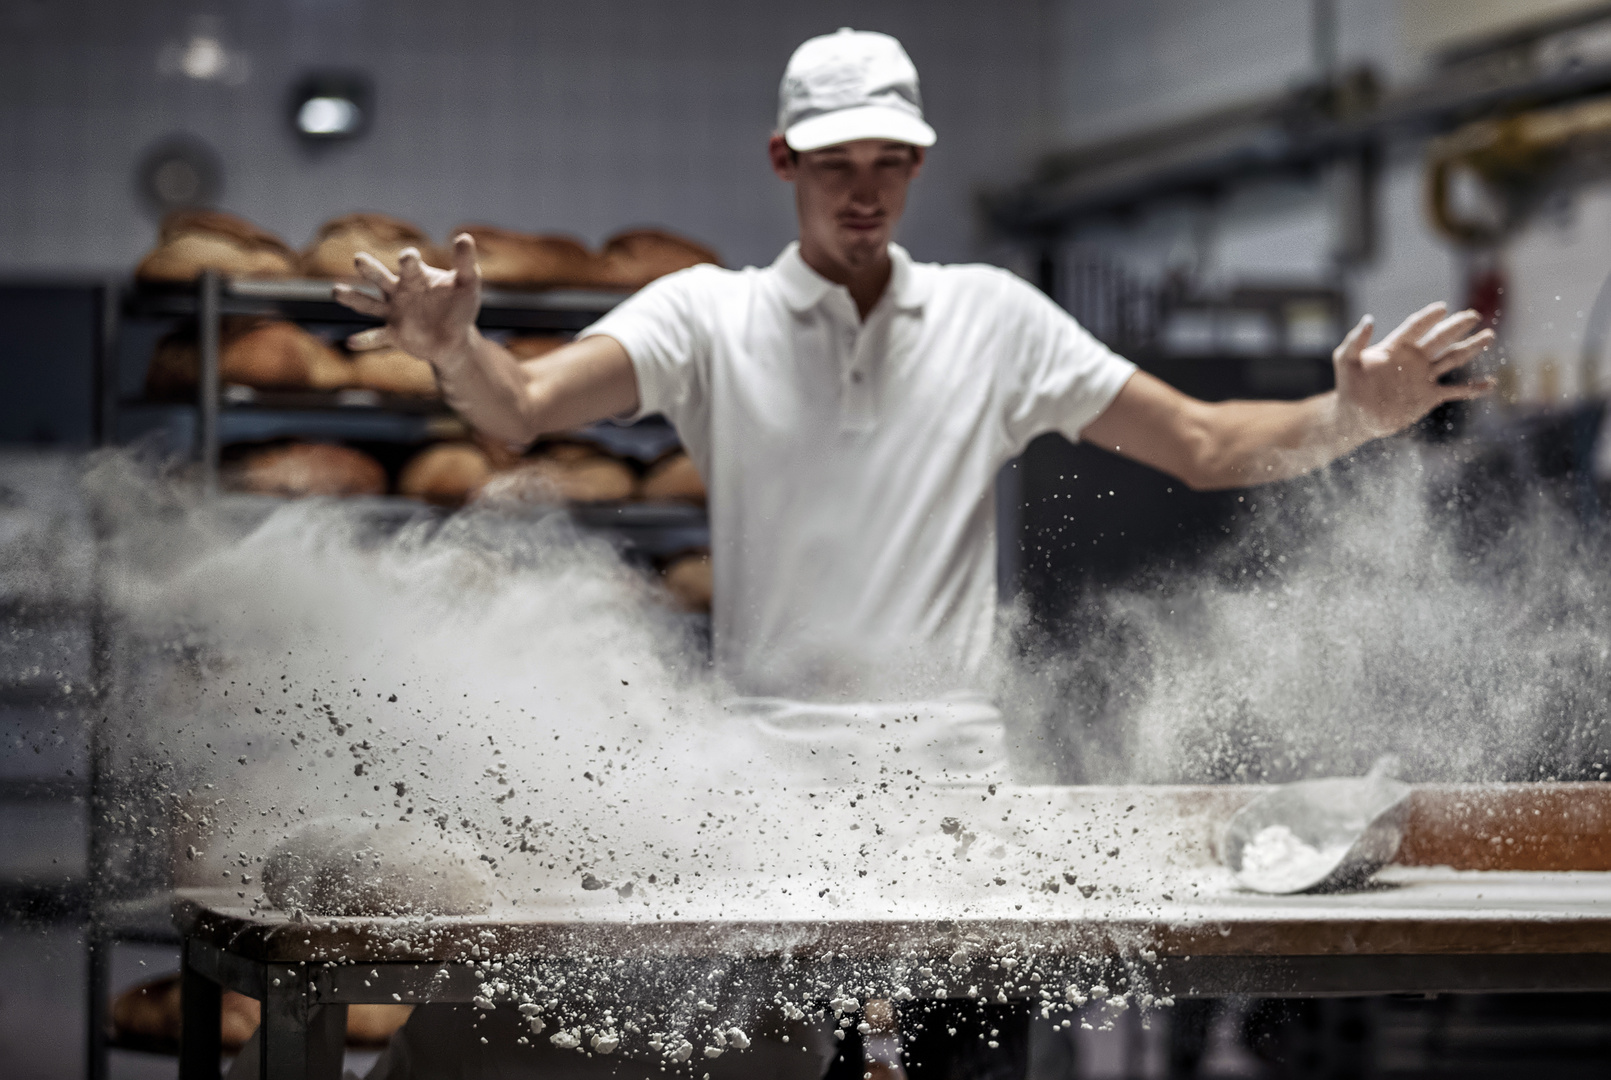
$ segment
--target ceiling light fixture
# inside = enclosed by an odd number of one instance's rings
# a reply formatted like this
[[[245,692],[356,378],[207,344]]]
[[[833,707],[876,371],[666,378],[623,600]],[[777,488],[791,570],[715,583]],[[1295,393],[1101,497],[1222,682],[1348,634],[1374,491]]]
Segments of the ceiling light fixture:
[[[290,101],[290,116],[293,127],[301,137],[312,142],[325,142],[352,138],[363,133],[371,118],[373,96],[369,81],[365,76],[348,73],[316,73],[301,80],[293,90]]]
[[[244,52],[229,47],[225,40],[220,22],[216,17],[198,16],[190,20],[185,36],[165,44],[158,54],[157,66],[159,73],[170,76],[180,76],[201,82],[217,82],[238,86],[247,80],[250,69],[249,60]]]

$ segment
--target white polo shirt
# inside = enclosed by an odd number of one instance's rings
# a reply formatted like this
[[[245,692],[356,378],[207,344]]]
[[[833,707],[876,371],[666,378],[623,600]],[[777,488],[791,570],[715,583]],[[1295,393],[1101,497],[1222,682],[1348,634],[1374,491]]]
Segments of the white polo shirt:
[[[892,243],[893,276],[884,296],[863,321],[847,289],[813,272],[792,243],[770,267],[733,271],[703,265],[662,278],[628,299],[583,334],[607,334],[624,345],[637,375],[641,414],[664,413],[676,428],[708,487],[714,580],[713,636],[717,667],[739,693],[811,700],[894,700],[978,689],[996,618],[995,479],[999,468],[1041,432],[1058,431],[1072,438],[1107,407],[1134,370],[1038,291],[1007,271],[987,266],[918,264]]]

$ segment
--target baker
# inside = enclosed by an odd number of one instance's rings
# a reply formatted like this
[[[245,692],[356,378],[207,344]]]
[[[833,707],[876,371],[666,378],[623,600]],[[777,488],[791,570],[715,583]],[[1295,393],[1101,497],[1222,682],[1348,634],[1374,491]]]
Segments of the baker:
[[[902,761],[934,781],[995,777],[1007,764],[1002,719],[983,692],[996,618],[994,483],[998,470],[1039,434],[1056,431],[1154,467],[1197,489],[1237,487],[1299,476],[1373,439],[1399,432],[1441,404],[1485,394],[1492,382],[1442,383],[1493,340],[1476,315],[1428,305],[1375,345],[1368,316],[1335,349],[1336,389],[1298,402],[1194,400],[1115,355],[1037,290],[1001,268],[918,263],[892,239],[935,134],[922,115],[916,70],[895,38],[847,29],[803,43],[786,66],[769,154],[775,174],[793,185],[800,235],[767,267],[735,270],[700,265],[649,284],[560,350],[524,363],[476,330],[480,285],[473,239],[455,237],[452,270],[434,269],[406,250],[396,275],[365,254],[356,265],[380,295],[337,285],[339,301],[386,324],[353,337],[354,348],[398,347],[432,363],[449,404],[486,435],[516,445],[602,419],[666,415],[708,484],[714,579],[713,640],[717,670],[762,734],[831,783],[884,749],[890,713],[906,718]]]

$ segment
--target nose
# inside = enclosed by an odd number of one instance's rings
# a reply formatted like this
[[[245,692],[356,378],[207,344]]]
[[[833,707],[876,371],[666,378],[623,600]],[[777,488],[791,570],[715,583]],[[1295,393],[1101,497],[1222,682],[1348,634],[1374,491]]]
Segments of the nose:
[[[876,211],[880,204],[880,194],[875,171],[869,168],[856,171],[850,194],[851,208],[866,211]]]

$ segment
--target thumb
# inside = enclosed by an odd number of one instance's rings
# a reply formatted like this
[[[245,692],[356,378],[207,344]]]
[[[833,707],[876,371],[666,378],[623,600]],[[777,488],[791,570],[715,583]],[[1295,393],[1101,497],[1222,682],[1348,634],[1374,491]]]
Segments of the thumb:
[[[1374,317],[1368,314],[1362,316],[1333,352],[1334,362],[1357,361],[1364,349],[1369,345],[1373,335],[1374,325]]]

